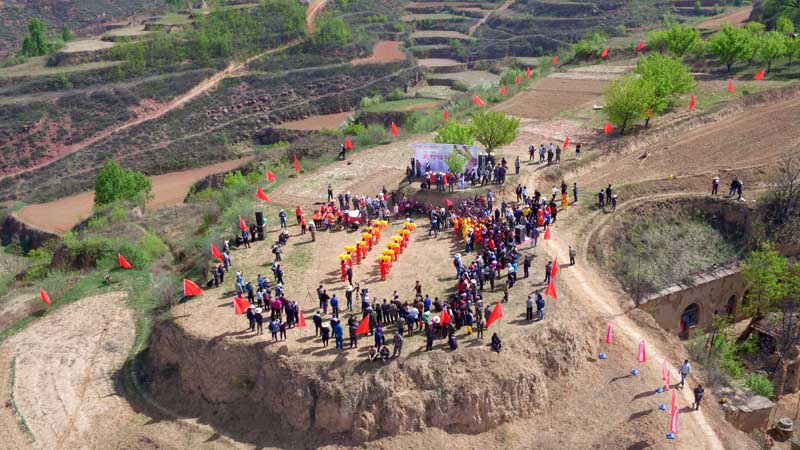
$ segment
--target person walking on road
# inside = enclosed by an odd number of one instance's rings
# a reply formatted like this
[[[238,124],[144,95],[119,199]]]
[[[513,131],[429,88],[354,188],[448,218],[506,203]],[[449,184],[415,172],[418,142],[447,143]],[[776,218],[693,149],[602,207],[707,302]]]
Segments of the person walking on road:
[[[575,265],[576,250],[571,246],[569,246],[569,253],[570,265]]]
[[[694,408],[695,410],[699,410],[700,404],[702,400],[704,393],[704,389],[702,385],[703,384],[699,384],[694,390]]]
[[[684,361],[684,362],[680,367],[679,372],[680,370],[681,379],[680,384],[681,388],[684,388],[685,382],[686,377],[690,374],[691,370],[691,366],[688,360],[688,359]]]

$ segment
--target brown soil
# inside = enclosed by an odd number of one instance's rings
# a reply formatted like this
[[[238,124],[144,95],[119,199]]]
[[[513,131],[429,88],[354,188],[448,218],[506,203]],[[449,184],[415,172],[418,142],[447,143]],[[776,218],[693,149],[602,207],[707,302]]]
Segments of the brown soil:
[[[351,111],[333,114],[312,116],[301,120],[286,122],[280,125],[280,127],[292,130],[300,130],[305,131],[312,130],[316,131],[324,129],[336,129],[345,121],[354,115]]]
[[[61,234],[66,232],[82,221],[91,216],[93,210],[94,192],[84,192],[45,203],[27,205],[15,213],[17,217],[32,226],[43,230]],[[147,205],[153,207],[160,207],[178,204],[182,203],[192,185],[211,174],[228,171],[236,168],[251,160],[252,156],[180,172],[175,172],[151,177],[153,185],[152,191],[154,198]]]
[[[800,119],[800,105],[794,97],[785,99],[756,106],[749,107],[738,113],[698,127],[667,141],[656,140],[637,147],[635,151],[600,163],[577,179],[580,186],[599,186],[608,183],[635,183],[651,180],[706,175],[709,179],[721,171],[731,173],[739,169],[770,165],[784,159],[789,155],[799,155],[800,131],[795,125]]]
[[[719,29],[723,24],[727,23],[733,25],[740,25],[745,23],[748,21],[753,9],[753,3],[739,8],[733,8],[727,13],[721,16],[715,17],[701,22],[696,25],[696,28],[711,30]]]
[[[397,41],[379,41],[374,45],[371,56],[352,60],[351,64],[355,65],[368,64],[382,64],[407,60],[407,55],[400,49],[403,42]]]
[[[463,64],[460,62],[455,60],[443,58],[428,58],[418,60],[418,64],[422,67],[442,67],[457,66]]]
[[[548,118],[560,112],[595,100],[602,95],[603,89],[609,82],[598,80],[579,80],[551,77],[547,77],[537,81],[532,88],[518,94],[508,101],[501,104],[494,109],[521,117],[540,119]]]
[[[491,16],[495,12],[500,12],[504,11],[510,7],[517,0],[505,0],[503,4],[496,9],[495,10],[487,11],[483,18],[482,18],[474,24],[470,26],[468,33],[470,36],[474,35],[475,31],[487,21]]]
[[[56,314],[48,315],[6,341],[0,348],[1,367],[4,373],[8,370],[12,358],[16,358],[16,375],[13,396],[20,414],[24,419],[34,439],[33,448],[44,449],[96,448],[104,442],[109,425],[114,425],[118,419],[115,414],[119,409],[128,410],[127,402],[116,394],[113,378],[114,374],[122,365],[133,343],[135,330],[133,316],[124,303],[125,293],[112,293],[89,298],[63,308]],[[8,416],[9,409],[4,409],[1,414],[2,426],[11,435],[18,435],[12,442],[26,441],[18,423]],[[7,398],[10,385],[4,383],[0,388]],[[93,324],[87,326],[87,318]]]

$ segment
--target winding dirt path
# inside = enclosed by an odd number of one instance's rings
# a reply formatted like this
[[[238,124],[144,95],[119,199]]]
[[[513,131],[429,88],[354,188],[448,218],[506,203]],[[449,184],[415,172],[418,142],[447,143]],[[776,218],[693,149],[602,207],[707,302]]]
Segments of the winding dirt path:
[[[509,8],[517,0],[506,0],[501,6],[494,10],[489,11],[477,22],[470,27],[467,34],[471,36],[475,33],[480,26],[486,23],[493,13],[503,11]]]
[[[199,83],[191,89],[162,105],[121,124],[110,127],[82,141],[66,147],[63,151],[53,158],[35,166],[10,174],[0,176],[0,180],[26,173],[45,167],[67,156],[82,150],[115,134],[149,121],[155,120],[184,105],[216,87],[225,78],[245,68],[248,64],[261,57],[279,52],[299,44],[303,39],[298,39],[289,42],[279,47],[265,51],[243,61],[229,64],[226,68]],[[309,4],[306,15],[306,25],[309,32],[313,31],[313,23],[315,18],[328,2],[330,0],[312,0]]]
[[[749,19],[753,9],[753,3],[739,8],[735,8],[723,15],[708,19],[697,24],[696,27],[701,29],[714,30],[719,29],[723,24],[740,25],[746,23]]]

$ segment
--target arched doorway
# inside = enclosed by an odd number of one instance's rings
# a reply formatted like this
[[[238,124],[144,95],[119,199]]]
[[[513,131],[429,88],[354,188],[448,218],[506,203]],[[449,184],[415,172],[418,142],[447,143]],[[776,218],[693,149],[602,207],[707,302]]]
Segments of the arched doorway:
[[[736,295],[731,295],[728,300],[726,306],[726,314],[730,316],[735,315],[736,309]]]
[[[691,328],[696,327],[699,323],[699,319],[700,309],[698,303],[692,303],[684,310],[681,316],[680,326],[682,332],[686,332]]]

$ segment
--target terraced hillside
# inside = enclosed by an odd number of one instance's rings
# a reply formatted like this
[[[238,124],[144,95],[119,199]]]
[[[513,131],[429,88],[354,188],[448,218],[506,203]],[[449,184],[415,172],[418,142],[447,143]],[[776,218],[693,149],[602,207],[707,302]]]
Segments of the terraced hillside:
[[[2,0],[0,4],[0,58],[16,52],[21,46],[21,36],[26,33],[29,19],[33,17],[43,18],[54,32],[60,31],[63,25],[69,25],[71,29],[79,34],[92,34],[102,32],[106,23],[127,19],[135,15],[143,16],[165,11],[166,7],[166,0],[127,0],[123,1],[107,0]]]

